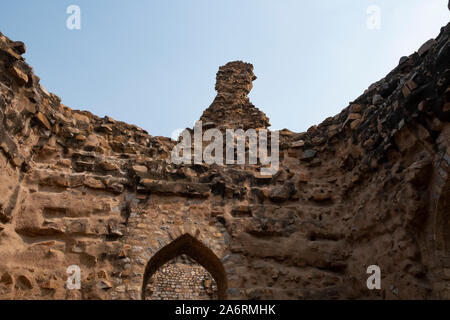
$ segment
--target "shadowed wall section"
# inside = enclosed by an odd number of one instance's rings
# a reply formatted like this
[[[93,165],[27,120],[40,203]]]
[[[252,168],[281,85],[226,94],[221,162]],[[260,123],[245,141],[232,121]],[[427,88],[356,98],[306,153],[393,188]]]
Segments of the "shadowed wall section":
[[[439,241],[441,241],[445,252],[450,253],[450,209],[449,211],[450,205],[450,178],[444,187],[438,206],[438,214],[439,212],[438,221],[439,228],[438,233]],[[448,264],[449,269],[450,267],[450,260]]]

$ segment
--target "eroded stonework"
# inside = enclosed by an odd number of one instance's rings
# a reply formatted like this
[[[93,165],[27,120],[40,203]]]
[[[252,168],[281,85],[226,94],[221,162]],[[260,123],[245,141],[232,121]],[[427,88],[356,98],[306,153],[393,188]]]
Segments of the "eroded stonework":
[[[257,79],[254,74],[252,65],[241,61],[233,61],[219,68],[216,79],[216,87],[217,95],[210,107],[205,110],[200,118],[205,128],[232,129],[253,129],[266,128],[270,126],[269,120],[264,113],[259,110],[252,104],[247,96],[253,87],[252,82]]]
[[[446,25],[438,37],[426,43],[416,53],[401,59],[401,63],[383,79],[374,84],[340,113],[303,133],[295,133],[286,129],[280,131],[280,170],[273,176],[261,176],[260,165],[237,165],[173,164],[168,160],[176,142],[164,137],[154,137],[138,127],[65,107],[59,98],[39,85],[39,79],[24,60],[25,46],[0,34],[0,280],[0,299],[145,299],[145,287],[159,269],[177,256],[186,255],[195,260],[209,272],[217,284],[217,297],[226,299],[450,299],[450,124],[450,43],[450,25]],[[209,126],[220,128],[267,128],[270,120],[251,104],[247,96],[254,80],[253,66],[242,62],[232,62],[220,68],[217,77],[217,97],[200,119]],[[381,267],[381,290],[368,290],[366,269],[370,264]],[[81,270],[81,290],[68,290],[66,268],[77,264]]]

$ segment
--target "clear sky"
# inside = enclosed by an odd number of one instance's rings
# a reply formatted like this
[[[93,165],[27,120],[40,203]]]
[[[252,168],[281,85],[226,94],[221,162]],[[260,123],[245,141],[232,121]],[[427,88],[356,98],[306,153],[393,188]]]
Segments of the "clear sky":
[[[250,95],[252,102],[269,116],[273,129],[289,128],[294,131],[304,131],[310,126],[338,113],[357,97],[372,83],[382,78],[397,65],[400,57],[414,52],[427,40],[437,36],[441,27],[448,23],[450,16],[446,0],[203,0],[18,0],[10,1],[2,0],[0,4],[0,31],[12,39],[24,41],[27,46],[26,61],[32,65],[43,86],[62,98],[63,103],[75,109],[86,109],[100,116],[108,115],[115,119],[135,124],[147,130],[150,134],[169,136],[175,129],[191,127],[214,98],[215,75],[219,66],[235,59],[253,63],[258,78]],[[81,30],[69,30],[65,24],[69,16],[65,11],[69,5],[78,5],[81,10]],[[367,19],[379,17],[379,29],[367,26]],[[373,5],[377,6],[379,14],[367,9]]]

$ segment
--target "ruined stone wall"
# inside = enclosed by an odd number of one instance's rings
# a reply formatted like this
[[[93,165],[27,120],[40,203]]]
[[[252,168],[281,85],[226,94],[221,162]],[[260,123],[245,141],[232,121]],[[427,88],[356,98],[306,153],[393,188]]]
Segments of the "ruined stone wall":
[[[261,165],[235,165],[175,164],[169,162],[170,152],[177,142],[163,137],[153,137],[140,128],[105,117],[99,118],[88,112],[72,110],[38,84],[40,80],[24,60],[25,46],[0,35],[0,254],[0,299],[146,299],[144,289],[158,269],[178,256],[188,255],[212,275],[217,285],[217,297],[231,299],[423,299],[450,299],[449,173],[450,169],[450,67],[449,24],[437,38],[424,44],[418,51],[407,57],[385,78],[374,84],[340,113],[303,133],[296,133],[286,129],[280,131],[280,169],[274,176],[260,175]],[[254,79],[253,66],[235,61],[219,68],[217,97],[201,119],[212,128],[264,128],[268,126],[268,118],[250,103],[247,96]],[[368,290],[366,268],[374,264],[381,267],[382,290]],[[66,287],[67,267],[75,264],[81,268],[81,289],[72,291]]]

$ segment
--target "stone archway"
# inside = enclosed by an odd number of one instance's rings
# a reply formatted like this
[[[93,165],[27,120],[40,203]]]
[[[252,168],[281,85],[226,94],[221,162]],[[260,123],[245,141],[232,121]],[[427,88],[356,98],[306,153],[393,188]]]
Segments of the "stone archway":
[[[217,295],[220,300],[226,299],[226,295],[228,284],[225,270],[219,258],[214,254],[215,253],[198,240],[189,234],[184,234],[159,250],[153,256],[148,262],[145,269],[141,292],[141,296],[143,300],[146,298],[146,291],[145,289],[149,281],[156,271],[165,264],[178,256],[185,255],[191,258],[208,271],[214,279],[217,285]]]

